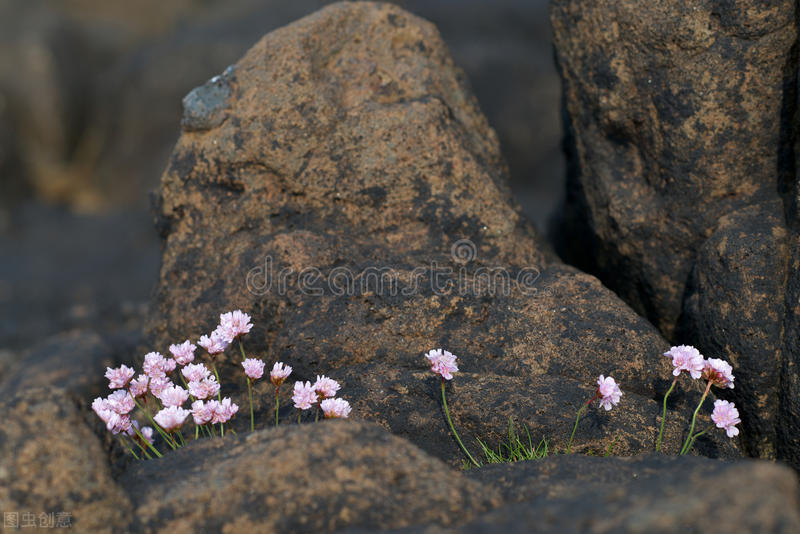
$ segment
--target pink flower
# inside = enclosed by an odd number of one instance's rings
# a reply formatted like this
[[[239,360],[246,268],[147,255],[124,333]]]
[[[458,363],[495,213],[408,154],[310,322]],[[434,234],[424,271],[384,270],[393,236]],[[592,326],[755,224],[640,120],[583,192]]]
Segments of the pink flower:
[[[141,373],[137,378],[131,381],[129,385],[129,392],[136,398],[144,396],[147,393],[149,381],[149,377]]]
[[[162,390],[158,398],[160,399],[165,407],[181,406],[188,400],[189,392],[185,389],[177,385],[173,385]]]
[[[728,437],[733,437],[739,434],[739,429],[734,425],[741,423],[738,411],[734,403],[723,400],[716,400],[714,404],[714,409],[711,418],[717,427],[725,429]]]
[[[623,393],[622,392],[612,377],[604,377],[604,375],[600,375],[597,382],[598,387],[597,392],[601,397],[599,403],[607,411],[611,410],[613,406],[617,405]]]
[[[145,355],[143,367],[145,374],[152,378],[156,378],[163,377],[175,369],[176,363],[174,360],[168,360],[159,353],[157,352],[152,352]]]
[[[186,380],[191,382],[194,381],[199,381],[209,377],[211,373],[209,369],[203,364],[187,364],[181,371]]]
[[[278,388],[292,372],[292,366],[286,366],[281,362],[276,362],[270,374],[270,378],[273,384]]]
[[[188,340],[179,345],[176,344],[170,345],[169,350],[173,357],[173,358],[179,365],[184,366],[190,363],[194,360],[194,353],[197,347]]]
[[[228,347],[231,341],[231,340],[227,338],[227,335],[222,333],[217,329],[208,336],[203,335],[197,343],[205,349],[209,355],[213,355],[224,352]]]
[[[106,425],[107,430],[111,431],[114,435],[122,432],[127,432],[130,428],[131,422],[128,415],[119,413],[113,409],[112,403],[108,399],[96,398],[92,404],[92,408],[99,417],[103,420]]]
[[[213,406],[213,414],[211,422],[214,424],[228,422],[238,411],[238,405],[232,402],[230,398],[226,397],[220,402],[212,400],[206,404]]]
[[[140,431],[145,440],[151,444],[153,444],[153,428],[149,426],[144,426]]]
[[[131,420],[131,425],[125,433],[130,437],[137,440],[139,442],[141,442],[140,433],[145,440],[151,444],[153,444],[153,430],[151,427],[147,426],[141,428],[138,422],[134,420]],[[137,434],[136,430],[139,430],[139,433]]]
[[[672,346],[664,355],[672,358],[672,363],[674,367],[673,375],[678,376],[683,371],[687,371],[693,379],[700,378],[704,365],[704,361],[703,357],[695,347],[686,345]]]
[[[105,376],[109,381],[109,389],[116,389],[125,388],[135,374],[135,370],[123,364],[118,368],[113,368],[107,367]]]
[[[443,379],[450,380],[453,378],[452,373],[458,372],[458,368],[456,362],[457,357],[448,351],[441,349],[435,349],[428,352],[426,356],[432,364],[431,371],[441,375]]]
[[[316,404],[318,397],[313,387],[309,381],[304,382],[296,382],[294,385],[292,400],[294,401],[294,407],[300,409],[305,410],[309,409]]]
[[[351,408],[347,400],[339,398],[330,398],[323,400],[320,404],[320,406],[323,411],[325,418],[347,418],[351,411]]]
[[[255,380],[260,379],[263,375],[265,364],[262,360],[251,358],[246,358],[242,363],[243,368],[246,375],[251,379]]]
[[[161,410],[154,416],[154,420],[167,432],[171,432],[179,428],[184,422],[191,412],[178,406],[170,406]]]
[[[164,377],[155,377],[150,379],[149,387],[152,394],[157,398],[159,398],[163,390],[173,385],[172,381],[168,377],[162,376]]]
[[[317,376],[316,381],[312,387],[315,392],[321,397],[328,398],[333,397],[340,388],[340,384],[336,381],[323,375],[324,376]]]
[[[191,381],[188,383],[189,393],[197,399],[203,400],[217,395],[220,389],[220,386],[213,375],[198,381]]]
[[[230,343],[238,336],[248,333],[253,326],[250,322],[251,318],[248,314],[244,313],[240,310],[236,310],[231,312],[220,314],[220,323],[217,329],[224,338]]]
[[[126,390],[117,390],[108,396],[106,400],[108,409],[110,409],[120,415],[127,415],[135,408],[135,404],[134,400]]]
[[[702,373],[702,378],[721,388],[734,388],[734,378],[731,365],[723,360],[710,358],[706,360]]]
[[[192,413],[195,424],[199,425],[203,425],[209,422],[213,418],[214,412],[214,405],[210,402],[205,402],[201,400],[197,400],[192,403]],[[212,402],[219,404],[216,400]]]

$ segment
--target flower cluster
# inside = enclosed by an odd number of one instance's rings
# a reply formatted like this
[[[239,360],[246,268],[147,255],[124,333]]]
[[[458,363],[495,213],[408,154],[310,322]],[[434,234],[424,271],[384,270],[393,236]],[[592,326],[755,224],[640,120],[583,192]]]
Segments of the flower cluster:
[[[143,457],[163,456],[156,446],[154,429],[168,447],[175,449],[185,445],[182,429],[188,421],[194,422],[194,438],[198,439],[201,433],[209,437],[224,436],[226,428],[240,409],[229,397],[223,397],[216,365],[217,356],[224,353],[234,342],[238,342],[244,378],[247,382],[250,411],[251,431],[255,428],[252,394],[252,383],[264,377],[265,361],[246,356],[242,338],[252,330],[251,316],[239,310],[221,314],[219,324],[210,334],[201,336],[196,344],[189,340],[169,346],[169,358],[158,352],[150,352],[143,357],[142,373],[137,375],[136,370],[123,364],[117,368],[107,368],[105,375],[112,393],[105,398],[96,398],[91,407],[114,435],[118,435],[121,441],[135,457],[140,458],[137,449]],[[348,401],[333,397],[341,387],[336,381],[321,375],[313,386],[308,382],[295,384],[295,391],[308,389],[306,401],[295,399],[295,406],[320,407],[326,418],[347,418],[351,410]],[[269,376],[275,388],[275,419],[277,427],[279,414],[279,388],[292,372],[292,367],[276,361]],[[208,356],[208,362],[200,362],[196,354],[198,346],[204,348]],[[136,408],[152,426],[141,426],[134,416]]]
[[[706,387],[692,419],[689,432],[680,453],[682,455],[688,453],[697,437],[706,433],[709,429],[694,433],[697,416],[712,386],[727,389],[734,389],[734,378],[731,365],[723,360],[714,358],[705,359],[695,347],[684,345],[671,347],[664,355],[672,359],[674,379],[663,400],[662,422],[656,446],[656,451],[660,450],[666,416],[667,398],[675,387],[680,376],[684,371],[688,373],[692,379],[701,379],[706,381]],[[741,422],[738,411],[733,403],[717,399],[711,418],[718,428],[725,428],[727,435],[732,438],[740,432],[735,425]]]

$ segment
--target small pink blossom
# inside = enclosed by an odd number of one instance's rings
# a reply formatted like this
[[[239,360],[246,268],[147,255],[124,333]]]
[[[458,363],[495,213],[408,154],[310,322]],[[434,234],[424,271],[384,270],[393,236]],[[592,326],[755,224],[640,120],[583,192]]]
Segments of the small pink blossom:
[[[161,410],[154,416],[154,420],[165,430],[168,432],[172,432],[180,427],[184,422],[191,412],[178,406],[170,406]]]
[[[134,400],[126,390],[116,390],[106,398],[108,408],[121,415],[127,415],[135,408],[135,404]]]
[[[128,431],[130,427],[131,422],[128,415],[121,414],[114,410],[112,404],[108,399],[96,398],[92,404],[92,408],[101,419],[106,424],[106,428],[114,434]]]
[[[203,364],[187,364],[181,371],[186,380],[191,382],[194,381],[199,381],[209,377],[211,373],[209,369]]]
[[[189,399],[189,392],[181,386],[173,385],[173,386],[165,388],[158,397],[162,402],[165,407],[181,406]]]
[[[450,381],[453,377],[452,374],[458,371],[458,368],[456,362],[457,357],[448,351],[441,349],[435,349],[428,352],[425,357],[429,359],[432,366],[430,370],[440,375],[445,379]]]
[[[739,434],[739,429],[734,425],[741,423],[738,411],[734,403],[723,400],[716,400],[714,404],[714,409],[711,418],[717,427],[725,429],[728,437],[732,438]]]
[[[129,391],[134,397],[138,398],[143,396],[147,393],[149,382],[149,377],[141,373],[137,378],[131,381],[129,385]]]
[[[731,365],[723,360],[710,358],[706,360],[702,373],[702,378],[721,388],[734,388],[734,378]]]
[[[316,381],[312,387],[319,397],[326,398],[334,397],[336,393],[340,388],[340,384],[336,381],[323,375],[321,376],[317,376]]]
[[[141,428],[140,432],[144,438],[148,443],[153,444],[153,432],[154,432],[153,428],[149,426],[144,426],[146,427]]]
[[[164,358],[159,352],[152,352],[145,355],[143,369],[145,374],[152,378],[158,378],[163,377],[175,369],[176,363],[174,360]]]
[[[130,437],[137,440],[139,442],[141,442],[141,436],[140,438],[139,433],[148,443],[153,444],[153,430],[151,427],[147,426],[141,428],[138,422],[134,420],[131,420],[131,425],[125,433]],[[140,430],[137,434],[136,430]]]
[[[229,343],[239,336],[248,333],[251,329],[253,325],[250,323],[251,317],[240,310],[236,310],[231,312],[220,314],[220,323],[217,329]]]
[[[208,336],[203,335],[197,343],[206,350],[212,356],[223,352],[227,349],[231,341],[226,334],[224,334],[217,329]]]
[[[296,382],[294,386],[292,399],[294,403],[294,407],[300,409],[305,410],[309,409],[316,404],[318,397],[310,382],[306,381],[305,383],[301,382]]]
[[[281,362],[276,362],[270,374],[270,378],[273,384],[278,388],[292,372],[292,366],[286,366]]]
[[[262,360],[251,358],[246,358],[242,363],[243,368],[245,373],[250,379],[255,380],[260,379],[263,375],[265,364]]]
[[[604,377],[604,375],[600,375],[597,381],[597,393],[601,397],[599,402],[602,407],[607,411],[611,410],[613,406],[617,405],[623,393],[622,392],[612,377]]]
[[[187,340],[180,344],[176,344],[170,345],[169,350],[173,358],[179,365],[184,366],[192,362],[195,358],[194,353],[197,347],[188,340]]]
[[[347,418],[351,412],[351,408],[349,402],[340,398],[329,398],[321,401],[320,406],[324,414],[325,418]]]
[[[214,407],[211,402],[205,402],[201,400],[197,400],[192,403],[192,413],[195,424],[200,425],[204,425],[212,420],[214,413]]]
[[[208,402],[207,404],[212,406],[213,410],[213,414],[211,422],[214,424],[228,422],[238,411],[238,405],[232,402],[230,398],[226,397],[221,402],[213,400]]]
[[[135,374],[135,370],[123,364],[118,368],[113,368],[107,367],[105,376],[109,381],[109,389],[120,389],[126,387]]]
[[[704,365],[704,361],[703,357],[695,347],[686,345],[672,346],[664,355],[672,358],[672,363],[674,367],[673,375],[678,376],[683,371],[687,371],[693,379],[700,378]]]
[[[162,392],[167,388],[173,386],[172,381],[168,378],[164,376],[160,377],[154,377],[150,379],[149,387],[152,394],[157,398],[159,398]]]
[[[188,382],[189,393],[197,399],[204,400],[217,395],[220,389],[220,386],[213,375],[198,381],[192,381]]]

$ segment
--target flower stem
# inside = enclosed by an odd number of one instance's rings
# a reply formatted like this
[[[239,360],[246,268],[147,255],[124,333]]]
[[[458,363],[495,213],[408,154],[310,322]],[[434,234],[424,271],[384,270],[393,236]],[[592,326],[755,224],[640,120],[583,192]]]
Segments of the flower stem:
[[[596,391],[595,394],[579,409],[573,429],[567,448],[566,453],[571,455],[571,445],[573,441],[581,414],[591,403],[593,401],[598,398],[598,394]]]
[[[670,387],[666,393],[663,400],[663,407],[662,418],[659,435],[657,441],[656,452],[660,452],[660,447],[662,439],[665,422],[666,418],[667,400],[668,397],[673,390],[676,384],[679,377],[676,376],[673,381]]]
[[[254,431],[254,415],[252,397],[252,392],[251,381],[249,377],[247,377],[248,393],[249,402],[250,406],[251,431]]]
[[[158,458],[162,458],[162,454],[154,447],[154,445],[147,440],[136,427],[133,427],[137,435],[139,436],[143,443],[146,443],[151,450],[155,453]]]
[[[238,341],[239,346],[243,361],[246,359],[245,350],[244,352],[243,344],[241,338],[239,338]]]
[[[279,387],[276,387],[275,392],[275,426],[277,427],[279,424]]]
[[[458,434],[455,429],[449,414],[445,393],[445,381],[443,377],[441,380],[441,387],[443,403],[445,414],[451,430],[455,438],[466,455],[472,462],[476,467],[480,467],[480,465],[472,456],[463,444]]]
[[[704,434],[710,430],[710,428],[697,433],[697,434],[691,437],[691,441],[689,442],[688,446],[683,454],[683,455],[688,454],[688,453],[691,449],[696,438]]]
[[[148,410],[146,409],[134,398],[134,402],[141,411],[143,411],[148,419],[154,427],[160,434],[165,440],[171,448],[175,449],[175,447],[171,444],[167,434],[155,421]]]
[[[689,446],[690,448],[690,442],[692,437],[697,415],[709,392],[712,384],[711,381],[709,381],[698,405],[694,412],[688,435],[683,447],[681,450],[680,455],[685,455],[688,451]]]
[[[129,442],[123,438],[125,437],[120,436],[120,440],[122,443],[137,460],[140,460],[140,458],[136,453],[130,446],[128,443]]]

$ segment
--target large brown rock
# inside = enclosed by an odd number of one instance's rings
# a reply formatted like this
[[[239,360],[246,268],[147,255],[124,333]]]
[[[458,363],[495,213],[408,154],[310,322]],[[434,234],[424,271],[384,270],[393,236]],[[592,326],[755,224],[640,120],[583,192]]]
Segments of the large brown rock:
[[[790,438],[798,429],[797,403],[780,396],[798,397],[789,360],[797,362],[796,343],[783,309],[796,301],[786,289],[798,269],[789,267],[796,218],[790,207],[795,178],[792,122],[796,93],[796,4],[792,2],[702,2],[693,4],[631,0],[592,3],[556,0],[551,9],[557,59],[563,82],[570,159],[568,222],[563,251],[577,265],[596,274],[673,342],[695,344],[708,356],[732,361],[737,378],[736,389],[728,394],[739,404],[743,420],[743,442],[751,455],[793,457],[793,464],[800,467],[800,452]],[[780,438],[781,427],[792,429]]]
[[[118,532],[126,530],[130,520],[131,506],[127,496],[112,478],[109,458],[100,441],[85,423],[86,405],[74,398],[64,390],[51,386],[29,388],[12,396],[5,396],[0,404],[3,415],[3,424],[0,433],[0,509],[8,513],[33,513],[38,526],[40,514],[67,514],[61,516],[62,524],[68,522],[79,532]]]
[[[623,383],[625,410],[587,419],[580,447],[602,451],[618,431],[619,452],[629,454],[654,448],[658,393],[668,382],[668,363],[660,354],[668,346],[656,331],[595,279],[557,261],[512,204],[497,140],[433,26],[394,6],[367,3],[335,4],[263,38],[239,62],[184,98],[183,132],[163,178],[158,198],[158,225],[165,241],[161,273],[150,323],[155,349],[209,332],[221,311],[238,307],[252,314],[256,327],[246,338],[246,350],[269,361],[282,360],[295,367],[295,379],[307,380],[324,373],[344,382],[343,394],[357,406],[356,414],[380,423],[441,458],[458,465],[460,455],[440,417],[438,383],[426,370],[425,351],[443,345],[458,354],[462,371],[453,387],[455,420],[478,438],[500,439],[511,415],[564,446],[575,412],[588,397],[599,374],[611,374]],[[716,433],[698,449],[714,456],[736,454],[729,440]],[[242,384],[236,355],[221,369],[224,383]],[[675,398],[681,429],[688,418],[686,395]],[[515,398],[496,413],[484,408],[503,398]],[[669,449],[678,449],[679,434],[669,436]],[[548,395],[556,387],[563,395]]]

